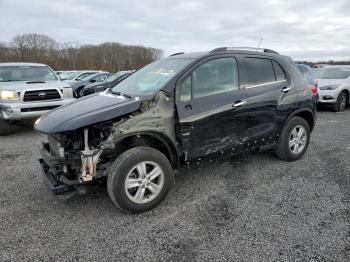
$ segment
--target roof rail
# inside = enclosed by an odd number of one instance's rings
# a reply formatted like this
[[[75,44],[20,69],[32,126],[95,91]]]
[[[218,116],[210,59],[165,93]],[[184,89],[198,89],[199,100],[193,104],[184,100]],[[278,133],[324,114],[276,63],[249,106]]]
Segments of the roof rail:
[[[179,52],[177,53],[172,54],[168,57],[170,57],[178,55],[184,54],[184,52]]]
[[[218,47],[220,48],[216,48],[210,51],[209,53],[221,52],[226,51],[231,51],[235,50],[244,51],[250,51],[261,52],[270,53],[279,54],[279,53],[273,50],[264,48],[245,47]]]

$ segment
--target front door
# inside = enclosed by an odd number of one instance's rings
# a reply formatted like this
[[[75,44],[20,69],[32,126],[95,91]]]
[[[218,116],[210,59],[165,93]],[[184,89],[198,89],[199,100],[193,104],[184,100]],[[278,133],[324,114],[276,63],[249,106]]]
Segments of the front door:
[[[178,131],[181,137],[182,149],[185,154],[186,160],[197,158],[215,153],[227,154],[228,149],[232,152],[238,153],[243,150],[245,140],[248,134],[247,123],[247,118],[248,114],[245,110],[245,90],[240,89],[238,63],[236,58],[231,56],[206,59],[198,64],[193,68],[179,80],[176,88],[177,94],[177,99],[176,104],[178,115]]]

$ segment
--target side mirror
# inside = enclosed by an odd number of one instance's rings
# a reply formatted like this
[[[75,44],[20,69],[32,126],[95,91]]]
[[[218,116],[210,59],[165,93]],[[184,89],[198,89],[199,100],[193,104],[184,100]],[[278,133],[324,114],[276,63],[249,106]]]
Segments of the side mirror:
[[[91,83],[95,83],[97,81],[95,79],[91,79],[90,81]]]

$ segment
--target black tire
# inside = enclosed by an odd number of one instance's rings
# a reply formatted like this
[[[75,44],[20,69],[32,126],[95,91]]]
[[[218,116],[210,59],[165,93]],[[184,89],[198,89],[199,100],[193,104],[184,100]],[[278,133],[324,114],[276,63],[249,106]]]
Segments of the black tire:
[[[79,87],[81,88],[78,88],[76,92],[77,96],[77,98],[83,97],[84,95],[84,87]]]
[[[289,161],[294,161],[299,159],[303,156],[307,149],[310,141],[310,127],[306,120],[300,117],[292,117],[285,126],[281,133],[279,142],[277,147],[275,151],[276,155],[282,160]],[[306,142],[304,147],[301,152],[297,153],[298,154],[293,153],[289,145],[290,139],[292,135],[292,131],[299,126],[300,126],[304,128],[306,132]]]
[[[344,110],[348,104],[349,99],[347,93],[344,91],[342,91],[339,95],[336,102],[333,107],[333,110],[337,112],[341,112],[344,111]]]
[[[174,176],[172,167],[166,156],[156,149],[148,147],[134,147],[121,154],[114,162],[110,168],[107,180],[107,187],[108,193],[111,199],[117,206],[126,211],[134,213],[140,213],[152,209],[162,202],[171,188],[174,182]],[[154,199],[147,203],[136,203],[129,198],[125,189],[125,182],[128,175],[135,165],[144,161],[152,161],[160,166],[163,172],[163,185],[159,194]]]
[[[15,131],[15,128],[6,121],[1,119],[0,120],[0,136],[4,136],[9,135]]]

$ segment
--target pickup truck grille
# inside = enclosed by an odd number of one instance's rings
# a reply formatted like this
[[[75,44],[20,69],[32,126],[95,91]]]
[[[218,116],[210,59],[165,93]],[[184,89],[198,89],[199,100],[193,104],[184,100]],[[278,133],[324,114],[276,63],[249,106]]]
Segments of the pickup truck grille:
[[[54,89],[50,89],[52,90],[44,90],[26,91],[24,94],[23,102],[37,101],[54,100],[60,99],[61,97],[58,91]]]

